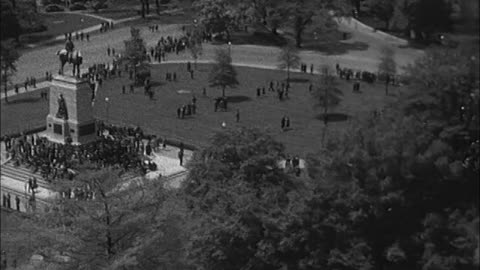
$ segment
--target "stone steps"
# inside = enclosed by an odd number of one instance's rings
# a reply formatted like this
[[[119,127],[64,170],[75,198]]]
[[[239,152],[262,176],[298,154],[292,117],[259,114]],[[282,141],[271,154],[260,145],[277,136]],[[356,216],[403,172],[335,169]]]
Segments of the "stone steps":
[[[28,179],[31,178],[36,177],[38,186],[48,189],[52,188],[50,184],[38,173],[33,173],[32,170],[22,165],[18,166],[14,166],[12,162],[8,162],[6,163],[0,167],[1,169],[1,175],[10,177],[10,178],[24,182],[28,182]]]

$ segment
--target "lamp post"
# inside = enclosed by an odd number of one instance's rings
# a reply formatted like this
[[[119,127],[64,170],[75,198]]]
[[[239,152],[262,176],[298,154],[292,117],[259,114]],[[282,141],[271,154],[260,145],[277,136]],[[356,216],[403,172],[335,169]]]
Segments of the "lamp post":
[[[108,124],[109,116],[109,98],[107,97],[105,98],[106,106],[106,121]]]
[[[228,44],[228,48],[230,59],[231,57],[231,41],[229,41]]]

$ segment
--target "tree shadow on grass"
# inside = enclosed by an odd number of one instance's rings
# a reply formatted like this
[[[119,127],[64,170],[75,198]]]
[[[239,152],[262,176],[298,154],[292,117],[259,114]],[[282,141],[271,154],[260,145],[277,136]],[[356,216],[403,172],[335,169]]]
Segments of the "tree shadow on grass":
[[[251,98],[247,96],[227,96],[227,101],[230,103],[239,103],[249,101],[251,101]]]
[[[253,32],[238,32],[232,35],[231,43],[239,45],[246,44],[251,44],[267,46],[283,46],[288,43],[286,38],[279,35],[276,35],[270,32],[261,30],[257,30]]]
[[[310,82],[310,79],[305,78],[293,77],[294,78],[290,78],[290,82],[293,83],[306,83]],[[285,80],[286,82],[286,79]]]
[[[56,37],[52,34],[48,34],[42,33],[44,34],[37,33],[33,33],[35,34],[30,34],[22,35],[20,38],[21,43],[24,44],[35,44],[40,42],[49,40],[54,38]]]
[[[339,55],[347,53],[354,50],[361,51],[367,50],[370,46],[366,43],[362,42],[347,43],[345,42],[341,42],[337,41],[339,42],[330,42],[314,44],[309,44],[308,46],[304,46],[305,49],[308,49],[320,51],[325,53],[328,55]]]
[[[165,85],[167,83],[156,81],[154,81],[150,83],[150,86],[153,87],[157,87]]]
[[[40,101],[42,99],[39,97],[24,97],[26,98],[21,98],[9,99],[7,103],[5,101],[2,103],[10,104],[14,104],[29,103],[35,103]]]
[[[345,114],[339,113],[326,113],[328,122],[342,122],[348,120],[349,116]],[[319,120],[324,121],[325,115],[324,113],[317,115],[315,118]]]

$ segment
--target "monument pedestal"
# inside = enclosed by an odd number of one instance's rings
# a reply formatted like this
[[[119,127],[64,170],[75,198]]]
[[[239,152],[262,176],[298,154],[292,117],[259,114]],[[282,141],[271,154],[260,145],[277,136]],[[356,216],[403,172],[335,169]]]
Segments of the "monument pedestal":
[[[47,124],[46,137],[50,140],[59,143],[65,143],[70,137],[72,144],[84,144],[92,141],[97,140],[95,120],[93,116],[93,109],[91,101],[91,90],[87,80],[80,78],[62,75],[53,76],[52,84],[50,89],[49,108],[49,113],[46,120]],[[66,116],[58,115],[63,109]]]

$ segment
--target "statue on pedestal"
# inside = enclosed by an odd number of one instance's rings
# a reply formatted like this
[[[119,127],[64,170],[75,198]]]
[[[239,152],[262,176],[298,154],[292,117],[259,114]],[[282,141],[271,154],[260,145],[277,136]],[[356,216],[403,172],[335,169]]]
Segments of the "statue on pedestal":
[[[67,62],[73,64],[73,76],[81,77],[80,76],[80,66],[83,62],[83,58],[81,54],[78,50],[74,50],[74,46],[73,42],[70,37],[65,44],[65,49],[63,49],[57,52],[58,57],[59,55],[60,65],[59,74],[63,76],[63,72],[64,66]]]
[[[68,120],[68,116],[65,99],[64,98],[62,94],[60,94],[60,96],[58,99],[58,111],[56,115],[56,117],[61,119]]]

